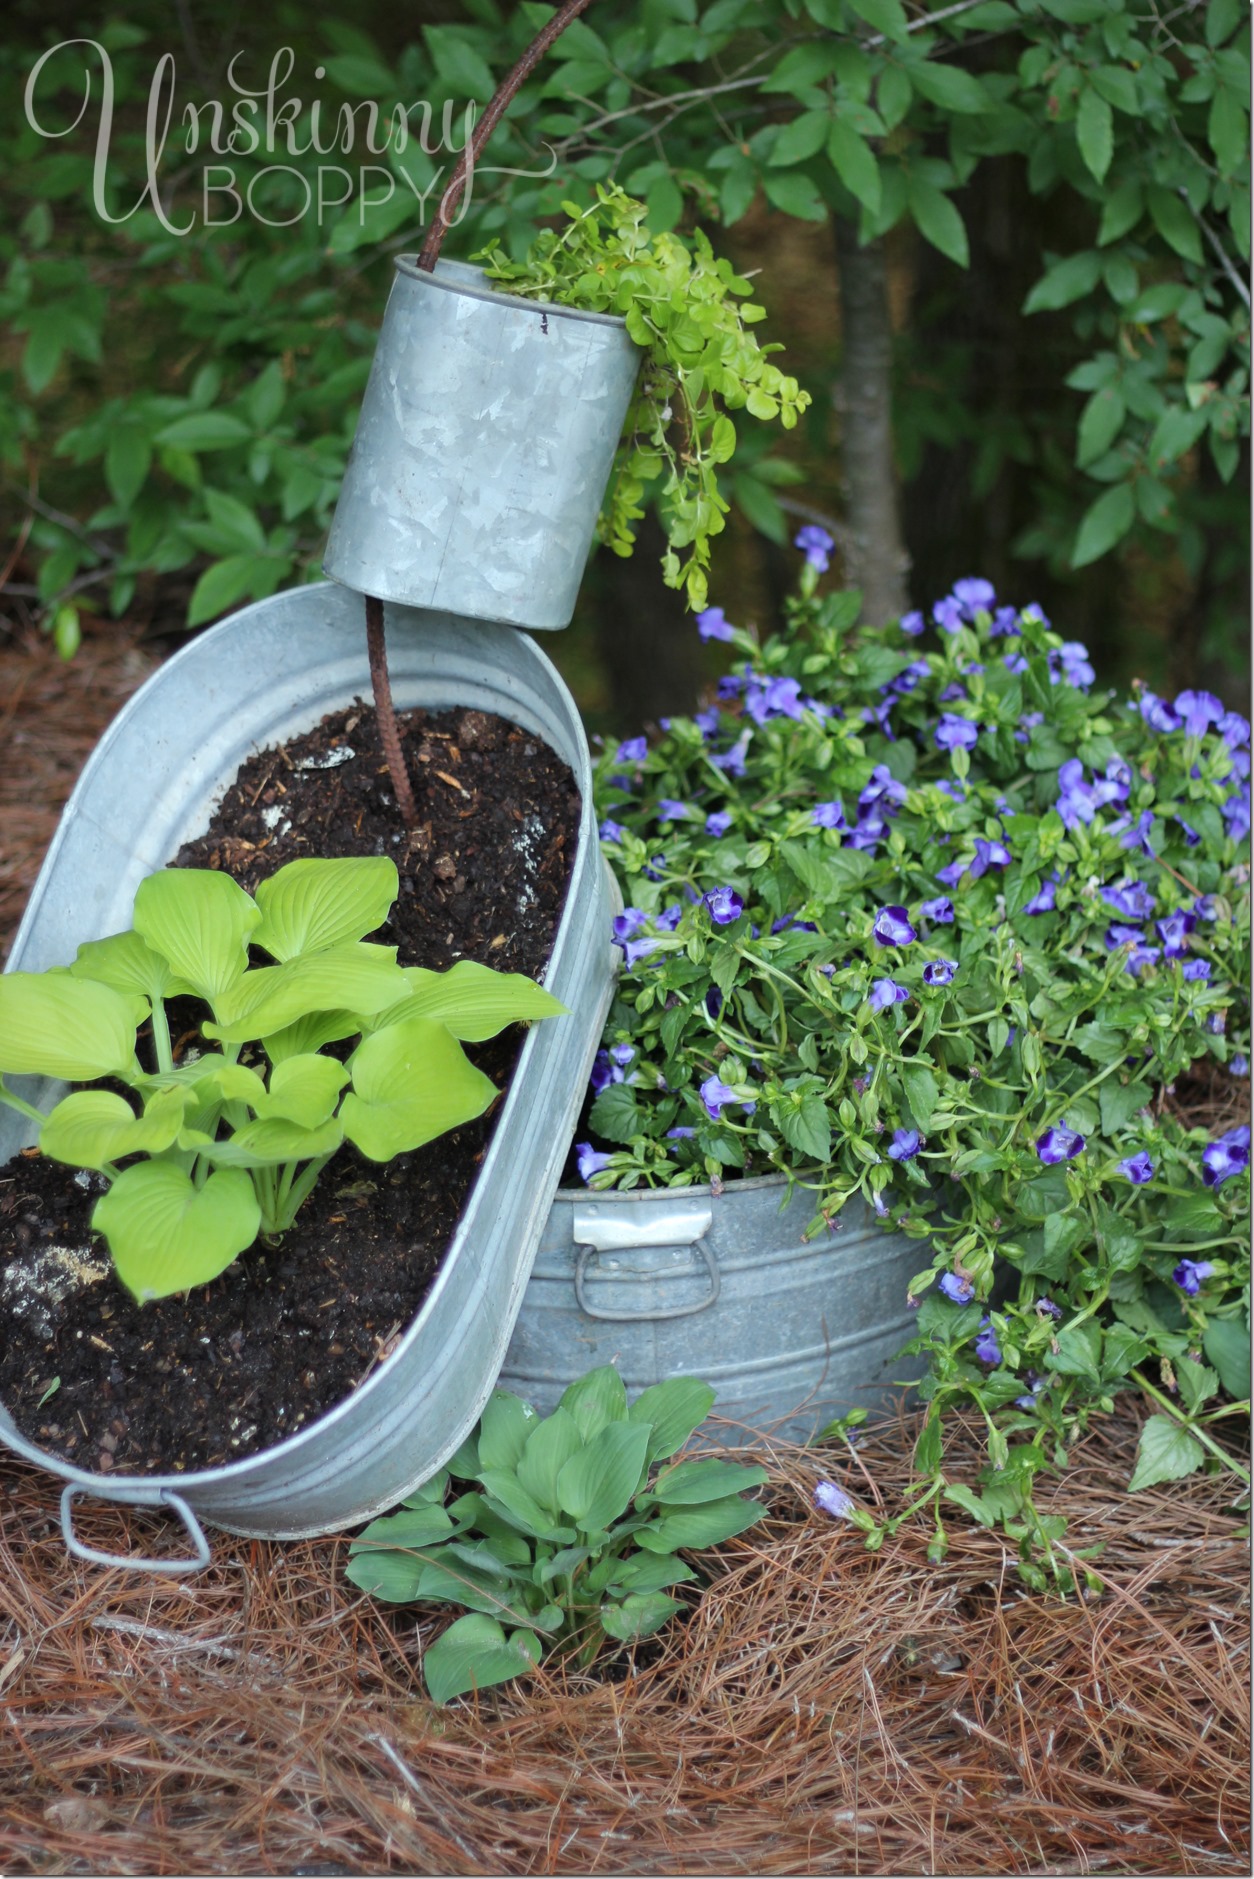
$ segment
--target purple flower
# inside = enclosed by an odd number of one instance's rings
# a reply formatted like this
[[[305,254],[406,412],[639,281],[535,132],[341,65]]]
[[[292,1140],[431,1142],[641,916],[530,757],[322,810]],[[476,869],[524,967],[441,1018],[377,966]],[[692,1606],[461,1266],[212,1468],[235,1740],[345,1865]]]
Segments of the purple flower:
[[[1209,1261],[1196,1262],[1186,1258],[1181,1260],[1174,1269],[1172,1275],[1173,1280],[1187,1296],[1197,1295],[1204,1280],[1212,1275],[1215,1269],[1213,1263]]]
[[[1128,1181],[1135,1185],[1146,1185],[1153,1177],[1156,1167],[1147,1151],[1143,1150],[1118,1162],[1118,1171],[1125,1176]]]
[[[1023,912],[1028,915],[1036,915],[1054,911],[1056,906],[1056,878],[1052,875],[1041,884],[1036,894],[1024,905]]]
[[[1145,884],[1138,880],[1126,880],[1115,886],[1104,886],[1101,890],[1101,897],[1112,909],[1122,915],[1126,920],[1143,921],[1152,915],[1156,904],[1155,900]]]
[[[660,799],[657,808],[657,817],[659,821],[678,821],[692,818],[697,813],[691,805],[675,799]]]
[[[1010,606],[1003,606],[996,609],[992,617],[989,628],[989,637],[1021,637],[1021,629],[1018,623],[1018,617],[1014,608]]]
[[[675,931],[681,922],[683,909],[678,903],[673,903],[654,916],[655,926],[664,931]]]
[[[1028,659],[1021,653],[1014,650],[1003,655],[1003,665],[1013,675],[1018,675],[1028,670]]]
[[[697,614],[696,621],[699,636],[704,640],[730,641],[733,637],[734,627],[726,621],[724,609],[716,607],[710,607]]]
[[[859,795],[859,807],[863,809],[878,807],[889,814],[894,813],[893,806],[904,803],[907,796],[907,786],[895,779],[886,765],[878,764],[873,769],[870,778]]]
[[[924,1140],[919,1131],[899,1129],[894,1131],[892,1141],[887,1150],[888,1158],[901,1162],[912,1160],[919,1152]]]
[[[991,866],[1002,868],[1011,864],[1013,857],[1007,846],[1001,841],[975,837],[976,855],[969,864],[969,870],[973,879],[977,879]]]
[[[865,706],[862,711],[862,718],[865,723],[877,725],[889,741],[896,741],[891,722],[891,711],[895,700],[891,695],[879,706]]]
[[[626,1043],[611,1046],[608,1055],[613,1064],[622,1071],[635,1060],[636,1052],[635,1047]]]
[[[706,709],[695,714],[693,721],[702,734],[704,740],[708,742],[718,732],[721,714],[717,705],[713,705]]]
[[[1077,689],[1085,689],[1095,681],[1095,672],[1089,661],[1087,648],[1081,642],[1067,642],[1056,652],[1049,655],[1050,682],[1058,683],[1061,676]],[[1055,664],[1056,658],[1062,668],[1060,673]]]
[[[974,1286],[970,1278],[946,1271],[939,1279],[939,1290],[955,1304],[964,1305],[970,1302],[974,1296]]]
[[[662,943],[659,939],[647,937],[627,941],[624,946],[624,966],[629,969],[658,950]]]
[[[819,1511],[834,1519],[849,1519],[855,1511],[856,1504],[852,1497],[842,1488],[836,1484],[828,1481],[821,1481],[816,1484],[814,1492],[814,1504]]]
[[[728,751],[710,758],[714,765],[732,776],[742,776],[746,768],[746,755],[752,732],[747,728],[732,747]]]
[[[732,815],[726,811],[716,811],[707,816],[705,826],[706,833],[713,838],[720,838],[727,833],[732,824]]]
[[[756,1108],[756,1103],[740,1098],[731,1087],[721,1081],[716,1075],[712,1074],[700,1086],[700,1095],[708,1114],[712,1120],[719,1120],[723,1106],[728,1103],[741,1104],[750,1115]]]
[[[961,602],[952,595],[944,598],[933,606],[933,619],[939,628],[950,635],[957,632],[963,623],[964,611]]]
[[[746,711],[759,724],[765,724],[770,718],[783,715],[799,720],[804,712],[800,684],[794,677],[781,676],[767,681],[765,685],[751,684],[746,697]]]
[[[696,1131],[692,1127],[678,1125],[666,1131],[666,1140],[681,1140],[695,1138]]]
[[[919,914],[933,923],[942,924],[952,924],[956,918],[951,900],[944,895],[922,903]]]
[[[744,906],[742,897],[729,886],[722,886],[706,893],[703,897],[703,903],[707,908],[713,921],[720,925],[731,924],[741,916]]]
[[[589,1086],[594,1095],[598,1094],[616,1080],[623,1080],[621,1074],[616,1079],[610,1061],[608,1052],[603,1049],[596,1053],[589,1081]]]
[[[955,582],[952,589],[953,597],[959,601],[969,618],[977,609],[990,609],[995,601],[995,591],[991,583],[981,577],[965,577]]]
[[[1229,1065],[1229,1071],[1232,1076],[1241,1078],[1248,1077],[1250,1073],[1249,1058],[1243,1053],[1237,1053],[1232,1059]]]
[[[975,1349],[977,1357],[982,1363],[991,1365],[1000,1364],[1002,1360],[1002,1353],[990,1317],[987,1313],[982,1319],[979,1331],[975,1339]]]
[[[1213,1035],[1223,1035],[1226,1025],[1226,1010],[1213,1012],[1207,1017],[1206,1028]]]
[[[1155,922],[1156,929],[1163,941],[1165,956],[1169,958],[1183,957],[1186,952],[1186,939],[1196,926],[1196,917],[1189,911],[1180,909]]]
[[[947,712],[942,714],[934,733],[934,741],[940,748],[971,750],[979,739],[979,726],[965,718]]]
[[[643,735],[620,742],[614,761],[632,764],[643,762],[647,756],[647,740]]]
[[[1029,1392],[1014,1399],[1016,1406],[1030,1411],[1036,1407],[1036,1400],[1045,1385],[1045,1379],[1029,1369],[1025,1379],[1029,1384]]]
[[[706,991],[703,1002],[706,1012],[712,1020],[716,1020],[722,1011],[724,1002],[723,994],[720,988],[716,985],[711,984]]]
[[[890,905],[881,909],[873,923],[872,934],[877,943],[884,946],[903,946],[914,942],[917,938],[916,930],[910,923],[906,907]]]
[[[841,830],[848,827],[842,802],[838,798],[830,801],[816,804],[812,813],[813,824],[821,828]]]
[[[1120,836],[1120,846],[1125,849],[1138,848],[1153,859],[1155,853],[1149,839],[1153,821],[1152,811],[1146,810],[1139,817],[1136,823],[1128,827],[1125,833]]]
[[[1162,734],[1168,734],[1180,728],[1181,720],[1171,706],[1151,691],[1145,689],[1139,698],[1138,708],[1146,725]]]
[[[1186,736],[1202,737],[1212,723],[1218,724],[1224,719],[1225,711],[1222,702],[1209,692],[1189,691],[1181,692],[1174,701],[1174,709],[1182,721]]]
[[[1058,1321],[1063,1315],[1062,1308],[1051,1299],[1045,1296],[1036,1299],[1034,1309],[1040,1318],[1051,1318]]]
[[[1210,979],[1212,968],[1210,961],[1198,958],[1188,958],[1182,967],[1182,976],[1187,981],[1206,981]]]
[[[788,930],[795,931],[817,932],[818,928],[815,923],[799,919],[795,914],[788,914],[772,922],[770,930],[772,935]]]
[[[1084,1137],[1066,1126],[1062,1121],[1048,1128],[1036,1142],[1037,1157],[1046,1165],[1055,1165],[1073,1158],[1083,1152],[1086,1145]]]
[[[622,843],[627,833],[626,828],[617,822],[607,818],[600,823],[598,832],[601,841],[608,843]]]
[[[808,524],[800,529],[794,540],[794,546],[804,552],[808,565],[820,572],[826,572],[830,564],[830,553],[834,546],[834,539],[826,530],[816,525]]]
[[[966,687],[958,681],[952,681],[938,695],[938,702],[943,704],[955,701],[965,701],[969,697]]]
[[[924,983],[930,986],[943,986],[952,982],[957,968],[957,962],[944,958],[940,958],[929,962],[924,966],[922,975]]]
[[[881,978],[874,981],[867,1002],[873,1011],[881,1011],[897,1003],[906,1001],[910,995],[908,988],[888,978]]]
[[[951,888],[956,886],[966,872],[969,864],[961,859],[953,862],[937,871],[935,878],[941,884]]]
[[[576,1145],[578,1171],[585,1184],[589,1183],[593,1175],[606,1169],[610,1166],[612,1158],[610,1154],[594,1150],[589,1142]]]
[[[925,622],[922,613],[915,609],[901,616],[900,625],[902,632],[911,637],[921,636],[925,629]]]
[[[612,935],[616,943],[623,944],[635,937],[647,923],[649,916],[640,908],[628,907],[612,920]]]
[[[1124,944],[1139,945],[1143,937],[1140,928],[1119,923],[1113,923],[1106,929],[1105,944],[1109,952]]]
[[[1203,1151],[1203,1181],[1208,1187],[1217,1188],[1232,1176],[1237,1174],[1249,1166],[1250,1130],[1249,1126],[1241,1126],[1225,1133]]]

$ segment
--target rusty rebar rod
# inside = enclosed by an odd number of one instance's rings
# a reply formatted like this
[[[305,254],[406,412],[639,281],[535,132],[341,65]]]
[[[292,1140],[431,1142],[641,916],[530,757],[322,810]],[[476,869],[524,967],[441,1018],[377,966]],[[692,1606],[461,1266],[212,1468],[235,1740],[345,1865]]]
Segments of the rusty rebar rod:
[[[392,699],[385,643],[383,602],[368,594],[365,599],[368,657],[381,745],[393,786],[398,809],[407,830],[412,830],[416,822],[416,811],[412,789],[404,760]]]

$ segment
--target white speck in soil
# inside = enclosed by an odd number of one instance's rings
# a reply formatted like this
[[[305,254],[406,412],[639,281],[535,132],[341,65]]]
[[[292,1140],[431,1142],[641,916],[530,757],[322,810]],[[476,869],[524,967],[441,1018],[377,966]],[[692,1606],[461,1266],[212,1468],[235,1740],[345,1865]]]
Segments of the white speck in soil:
[[[282,807],[278,804],[273,804],[262,809],[261,820],[266,828],[280,836],[287,833],[290,827],[290,821],[284,814]]]
[[[334,769],[354,758],[357,754],[351,746],[340,745],[321,755],[307,757],[299,762],[296,767],[302,771],[327,770]]]
[[[91,1246],[68,1247],[53,1242],[9,1263],[0,1285],[0,1291],[14,1316],[26,1319],[33,1334],[44,1339],[51,1336],[54,1328],[52,1313],[71,1293],[96,1283],[108,1274],[109,1262],[95,1253]]]
[[[517,909],[520,915],[536,904],[536,895],[534,887],[542,851],[538,845],[543,843],[545,836],[545,825],[536,814],[529,814],[525,819],[512,844],[514,850],[521,858],[526,878],[519,892],[517,900]]]

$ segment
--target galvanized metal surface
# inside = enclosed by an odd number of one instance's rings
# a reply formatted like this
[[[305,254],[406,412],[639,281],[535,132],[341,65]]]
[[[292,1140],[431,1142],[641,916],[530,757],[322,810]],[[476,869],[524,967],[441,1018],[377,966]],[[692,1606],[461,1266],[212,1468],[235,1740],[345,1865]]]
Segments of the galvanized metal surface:
[[[324,573],[351,588],[394,601],[535,629],[563,628],[571,617],[614,455],[643,354],[617,318],[547,305],[494,291],[481,268],[441,260],[433,275],[417,269],[414,256],[400,256],[324,558]]]
[[[545,981],[572,1014],[531,1028],[478,1179],[436,1283],[394,1354],[346,1401],[281,1444],[240,1462],[194,1473],[130,1479],[77,1469],[29,1442],[0,1407],[0,1441],[76,1486],[113,1501],[158,1506],[173,1493],[211,1524],[255,1536],[286,1538],[338,1530],[388,1508],[434,1472],[472,1428],[496,1378],[574,1126],[612,989],[611,889],[597,843],[588,753],[580,719],[562,680],[536,645],[512,630],[409,609],[387,610],[392,685],[399,707],[464,705],[504,715],[542,738],[571,766],[584,801],[573,877]],[[138,883],[205,826],[215,800],[251,751],[309,728],[325,714],[369,693],[361,596],[318,584],[243,609],[180,651],[140,689],[105,734],[70,799],[15,940],[9,969],[35,970],[71,960],[79,943],[126,927]],[[0,1163],[30,1138],[31,1126],[0,1108]],[[28,1078],[13,1083],[45,1110],[57,1092]]]
[[[808,1441],[823,1424],[855,1407],[882,1408],[902,1383],[918,1381],[921,1360],[895,1361],[914,1330],[914,1314],[905,1307],[907,1280],[927,1262],[926,1247],[881,1228],[860,1201],[847,1202],[830,1234],[804,1245],[800,1237],[813,1215],[813,1199],[799,1189],[782,1213],[786,1182],[779,1176],[728,1183],[719,1196],[706,1187],[621,1193],[559,1189],[545,1227],[499,1382],[548,1414],[567,1384],[591,1366],[614,1361],[631,1395],[668,1376],[697,1375],[716,1388],[715,1414],[759,1430]]]

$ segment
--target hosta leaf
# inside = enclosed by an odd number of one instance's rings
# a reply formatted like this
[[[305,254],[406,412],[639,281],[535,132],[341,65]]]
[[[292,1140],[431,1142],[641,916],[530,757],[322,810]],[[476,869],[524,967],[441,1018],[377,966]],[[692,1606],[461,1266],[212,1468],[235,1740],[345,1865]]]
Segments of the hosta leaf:
[[[256,900],[262,915],[251,940],[280,961],[363,938],[383,924],[397,895],[399,883],[395,863],[386,855],[333,859],[300,858],[286,865],[257,887]]]
[[[754,1524],[763,1517],[764,1510],[759,1504],[736,1497],[668,1513],[655,1523],[651,1522],[635,1534],[637,1544],[646,1550],[657,1553],[669,1553],[681,1548],[702,1548],[717,1544]]]
[[[561,1507],[586,1533],[608,1529],[626,1510],[639,1485],[644,1467],[649,1435],[648,1425],[617,1421],[606,1425],[568,1460],[557,1475],[556,1489]]]
[[[215,870],[168,869],[144,879],[136,893],[133,926],[147,944],[167,960],[176,975],[212,1004],[246,972],[248,939],[261,917],[255,902],[227,875]]]
[[[671,1585],[691,1581],[697,1576],[694,1570],[681,1560],[669,1554],[652,1554],[635,1552],[618,1561],[607,1583],[609,1589],[620,1596],[630,1592],[642,1593],[662,1590]]]
[[[314,1053],[295,1055],[275,1065],[271,1073],[268,1089],[253,1104],[259,1118],[284,1118],[310,1129],[317,1128],[330,1118],[349,1075],[347,1067],[334,1059]]]
[[[666,1459],[677,1452],[705,1419],[715,1400],[715,1390],[697,1378],[681,1377],[663,1381],[648,1387],[637,1397],[628,1410],[628,1420],[650,1424],[650,1436],[646,1456],[649,1464]]]
[[[153,1100],[143,1116],[137,1116],[125,1098],[110,1091],[75,1091],[56,1105],[43,1125],[39,1144],[42,1154],[72,1166],[100,1170],[129,1155],[140,1152],[158,1153],[171,1146],[183,1121],[184,1098],[175,1091]]]
[[[535,1409],[512,1392],[495,1388],[482,1412],[473,1466],[465,1466],[473,1459],[458,1452],[449,1466],[453,1473],[477,1478],[481,1469],[515,1469],[531,1435],[540,1425]]]
[[[189,991],[190,987],[178,979],[167,961],[150,947],[136,931],[130,930],[99,940],[79,945],[75,962],[69,968],[72,975],[105,983],[120,991],[136,992],[153,1000]]]
[[[643,1637],[655,1631],[681,1607],[680,1602],[659,1591],[630,1594],[619,1603],[602,1605],[599,1613],[600,1623],[607,1636],[621,1640]]]
[[[205,1159],[218,1166],[244,1168],[279,1165],[291,1161],[320,1159],[334,1152],[343,1140],[344,1130],[336,1117],[315,1128],[303,1128],[299,1123],[282,1118],[252,1121],[222,1140],[199,1139],[196,1130],[186,1128],[179,1138],[180,1147],[195,1148]]]
[[[623,1421],[627,1416],[626,1391],[618,1371],[611,1365],[603,1365],[589,1372],[569,1385],[560,1399],[560,1405],[572,1413],[586,1443],[610,1422]]]
[[[414,1148],[482,1114],[498,1093],[489,1078],[469,1063],[460,1045],[443,1026],[423,1018],[410,1018],[365,1038],[350,1060],[353,1088],[343,1099],[339,1115],[345,1133],[368,1158],[381,1161]]]
[[[91,1225],[107,1237],[119,1279],[140,1303],[172,1294],[215,1278],[255,1239],[260,1225],[260,1208],[249,1176],[241,1170],[216,1170],[198,1190],[186,1174],[169,1162],[145,1161],[125,1169],[95,1207]]]
[[[458,1040],[478,1042],[496,1035],[510,1022],[567,1014],[567,1008],[543,988],[525,975],[500,973],[465,959],[443,973],[420,968],[404,968],[404,975],[412,996],[372,1020],[375,1029],[415,1014],[442,1023]]]
[[[272,1064],[277,1064],[290,1057],[317,1053],[327,1043],[340,1041],[355,1035],[364,1028],[361,1015],[342,1009],[309,1012],[293,1023],[263,1037],[260,1041]]]
[[[678,1464],[660,1474],[651,1491],[654,1499],[665,1505],[695,1505],[708,1503],[755,1487],[769,1479],[764,1468],[702,1459]]]
[[[147,1000],[91,979],[76,978],[67,973],[38,974],[15,972],[0,975],[0,1073],[33,1074],[75,1081],[91,1081],[108,1075],[126,1077],[134,1063],[136,1031],[148,1013]]]
[[[232,987],[228,997],[215,1006],[218,1018],[203,1025],[207,1036],[234,1043],[269,1037],[312,1012],[348,1009],[367,1015],[383,1009],[405,995],[403,975],[395,963],[395,949],[358,942],[349,942],[319,952],[300,956],[281,964],[248,971]]]
[[[533,1537],[573,1540],[575,1536],[570,1527],[563,1527],[522,1485],[514,1470],[484,1468],[479,1477],[485,1495],[502,1510],[511,1522]]]
[[[507,1636],[498,1622],[485,1614],[471,1613],[456,1620],[423,1654],[423,1672],[429,1695],[436,1704],[445,1705],[456,1696],[507,1681],[534,1668],[541,1661],[541,1644],[534,1632],[520,1628]]]
[[[556,1519],[560,1508],[556,1484],[558,1475],[565,1464],[583,1446],[578,1426],[570,1412],[559,1407],[531,1430],[517,1464],[517,1477],[524,1489]]]

